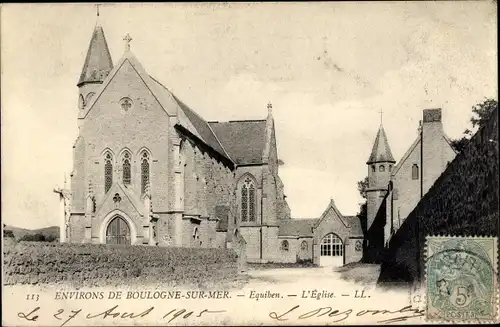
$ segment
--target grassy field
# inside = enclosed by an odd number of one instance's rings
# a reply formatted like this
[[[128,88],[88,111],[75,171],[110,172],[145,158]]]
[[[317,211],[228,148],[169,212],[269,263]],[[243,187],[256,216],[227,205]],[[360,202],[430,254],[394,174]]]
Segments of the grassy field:
[[[375,284],[379,276],[380,272],[380,264],[369,264],[356,262],[348,264],[342,267],[335,268],[334,271],[339,273],[342,280],[350,282],[358,283],[363,284]]]

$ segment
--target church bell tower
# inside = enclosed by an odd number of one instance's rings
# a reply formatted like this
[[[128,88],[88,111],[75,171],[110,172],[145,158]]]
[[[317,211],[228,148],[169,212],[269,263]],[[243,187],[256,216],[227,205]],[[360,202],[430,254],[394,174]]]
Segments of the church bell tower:
[[[83,110],[85,107],[96,93],[98,88],[109,74],[113,68],[113,65],[110,52],[106,40],[103,29],[99,21],[99,11],[97,11],[97,21],[90,42],[87,53],[79,80],[77,84],[79,91],[78,104],[79,110]]]
[[[367,207],[367,230],[369,230],[379,210],[382,201],[387,191],[393,167],[396,161],[394,160],[382,123],[381,123],[373,146],[371,154],[366,164],[368,165],[368,188],[366,189]]]

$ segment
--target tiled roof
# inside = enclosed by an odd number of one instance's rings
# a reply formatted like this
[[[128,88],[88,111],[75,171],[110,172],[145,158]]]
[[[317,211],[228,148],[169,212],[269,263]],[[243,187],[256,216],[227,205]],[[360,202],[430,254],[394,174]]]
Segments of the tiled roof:
[[[395,163],[396,161],[394,159],[391,151],[389,145],[385,132],[382,125],[381,125],[379,129],[373,146],[372,151],[367,164],[378,162],[390,162]]]
[[[166,92],[174,99],[177,104],[189,121],[191,126],[195,129],[194,134],[199,137],[208,145],[214,150],[223,156],[227,158],[228,155],[217,139],[209,124],[198,114],[184,103],[177,97],[166,87],[160,82],[156,79],[150,76],[153,81],[155,85],[159,87],[158,89],[155,89],[155,93],[159,93]]]
[[[348,225],[350,229],[350,236],[363,236],[363,231],[362,229],[361,222],[358,216],[343,216],[343,217],[348,224]]]
[[[86,82],[103,82],[108,75],[113,70],[113,65],[110,53],[102,27],[100,25],[96,25],[92,35],[91,39],[78,84],[79,85]]]
[[[179,106],[190,121],[199,134],[203,139],[203,141],[213,149],[223,156],[227,158],[229,156],[219,142],[210,125],[199,115],[180,100],[173,94],[172,94]]]
[[[266,136],[266,120],[249,120],[245,121],[213,122],[208,122],[233,161],[237,164],[255,164],[264,162],[262,157]]]
[[[318,218],[308,219],[297,219],[291,218],[293,219],[281,220],[280,222],[278,236],[312,236],[313,234],[312,228],[318,220]]]

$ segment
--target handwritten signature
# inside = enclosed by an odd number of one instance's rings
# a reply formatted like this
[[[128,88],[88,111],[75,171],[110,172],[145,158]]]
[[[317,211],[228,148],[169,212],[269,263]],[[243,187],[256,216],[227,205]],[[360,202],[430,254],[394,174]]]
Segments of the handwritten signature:
[[[386,318],[377,322],[379,323],[395,323],[405,321],[408,319],[424,316],[425,311],[414,308],[411,305],[403,307],[397,310],[362,310],[355,312],[353,309],[339,310],[328,306],[306,311],[307,312],[299,311],[300,305],[297,305],[279,315],[277,312],[270,312],[269,317],[278,321],[285,321],[294,316],[299,319],[306,319],[314,317],[325,317],[332,318],[331,322],[338,322],[343,321],[352,316],[356,316],[359,317],[368,315],[377,316],[382,316]]]
[[[154,305],[141,312],[125,312],[127,311],[120,312],[118,304],[106,310],[98,313],[88,313],[84,316],[83,309],[71,310],[66,311],[63,309],[58,309],[57,312],[52,315],[57,320],[62,321],[60,327],[65,326],[68,322],[81,315],[85,317],[85,319],[92,319],[99,318],[104,319],[108,318],[121,319],[133,319],[145,317],[155,310],[156,312]],[[178,318],[186,319],[192,317],[201,317],[207,314],[214,314],[227,312],[224,310],[211,310],[207,309],[192,311],[185,309],[173,309],[165,314],[161,313],[163,319],[167,320],[167,324]],[[19,318],[29,321],[37,321],[39,317],[41,307],[37,307],[28,313],[20,312],[17,314]]]

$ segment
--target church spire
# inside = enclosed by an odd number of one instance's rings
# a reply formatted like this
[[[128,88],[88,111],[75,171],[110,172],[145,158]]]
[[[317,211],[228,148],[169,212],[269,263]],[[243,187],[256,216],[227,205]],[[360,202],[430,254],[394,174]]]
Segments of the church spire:
[[[395,163],[384,129],[382,123],[381,123],[373,146],[371,154],[367,163],[368,164],[379,162],[386,162]]]
[[[106,41],[103,29],[99,21],[99,7],[97,7],[97,21],[90,42],[85,60],[77,86],[79,87],[87,83],[102,83],[113,68],[113,65],[110,52]]]

